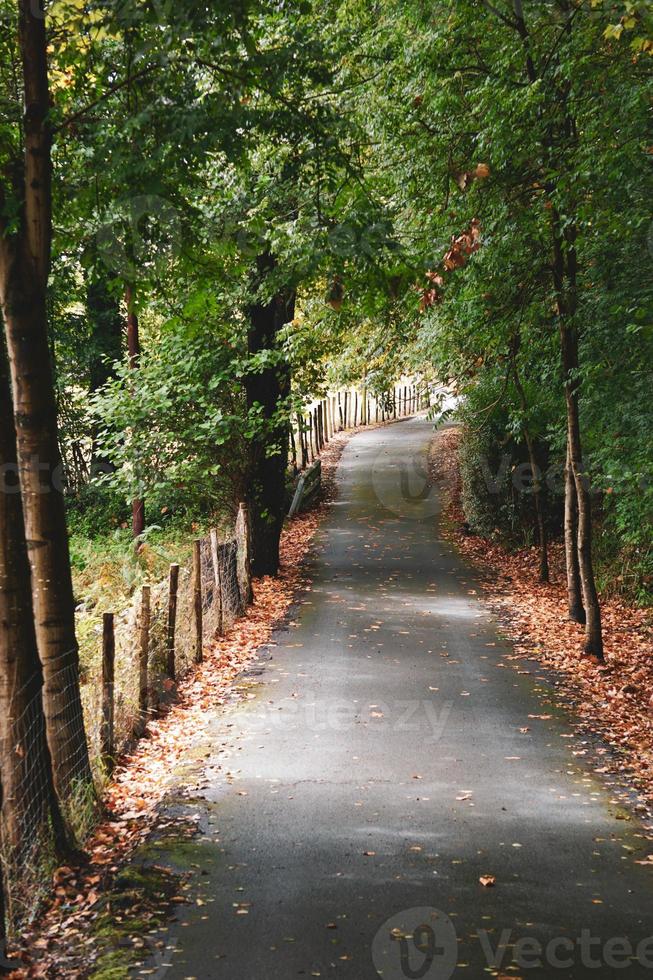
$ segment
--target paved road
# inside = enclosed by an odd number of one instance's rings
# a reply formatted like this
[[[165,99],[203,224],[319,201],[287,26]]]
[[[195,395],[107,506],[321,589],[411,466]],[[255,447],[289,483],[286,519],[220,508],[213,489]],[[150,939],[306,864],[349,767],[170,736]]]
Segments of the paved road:
[[[247,680],[248,700],[216,715],[209,765],[214,776],[204,794],[205,835],[195,855],[197,905],[180,912],[181,923],[172,927],[166,962],[155,975],[173,980],[284,980],[313,976],[383,980],[506,977],[653,977],[653,941],[639,950],[644,963],[633,961],[619,936],[636,945],[653,932],[652,870],[634,863],[653,849],[621,807],[584,757],[575,755],[570,719],[547,703],[547,685],[534,664],[521,673],[501,657],[510,653],[479,601],[473,577],[437,533],[438,498],[421,476],[432,427],[418,418],[356,436],[346,449],[339,470],[340,495],[321,533],[313,579],[294,626],[281,633],[261,674]],[[478,879],[495,875],[495,887],[484,887]]]

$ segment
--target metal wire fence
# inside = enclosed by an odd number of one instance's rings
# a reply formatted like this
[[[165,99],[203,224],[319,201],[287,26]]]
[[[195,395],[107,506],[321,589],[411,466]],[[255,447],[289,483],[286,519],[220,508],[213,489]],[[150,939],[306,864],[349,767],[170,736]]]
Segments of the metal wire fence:
[[[2,737],[4,741],[2,781],[3,815],[0,837],[0,860],[8,921],[14,923],[28,921],[38,908],[40,897],[50,890],[51,882],[44,874],[44,868],[51,864],[54,857],[52,838],[54,791],[53,773],[47,741],[43,696],[43,679],[40,672],[22,686],[11,691],[2,723]],[[58,731],[66,731],[67,737],[62,749],[66,763],[66,793],[59,803],[79,832],[88,829],[94,808],[93,796],[88,787],[83,715],[78,709],[68,715]],[[78,704],[79,674],[75,663],[48,675],[48,686],[56,688],[60,697],[71,705]]]
[[[250,600],[249,570],[249,531],[246,510],[242,504],[233,534],[226,540],[220,540],[216,530],[195,542],[196,560],[185,566],[172,566],[168,579],[148,587],[146,601],[142,592],[138,593],[132,606],[114,619],[114,674],[111,680],[113,697],[113,742],[110,755],[119,755],[143,728],[147,718],[157,713],[174,692],[175,686],[201,658],[203,648],[219,635],[225,633],[244,612]],[[103,740],[104,713],[101,704],[106,697],[107,678],[102,676],[103,664],[99,659],[88,672],[82,690],[86,728],[92,760],[97,767],[107,752]]]
[[[116,757],[124,752],[145,730],[148,719],[156,716],[173,696],[177,684],[202,657],[213,639],[229,630],[251,601],[249,570],[249,529],[246,508],[242,505],[231,537],[222,541],[215,531],[195,542],[193,562],[187,567],[172,566],[169,579],[141,589],[128,610],[117,616],[106,614],[101,655],[93,659],[80,680],[77,664],[69,665],[47,680],[61,693],[71,692],[70,703],[76,703],[75,692],[81,689],[83,715],[65,721],[69,736],[69,755],[65,758],[68,790],[62,806],[80,834],[89,828],[94,813],[93,794],[88,787],[85,749],[87,745],[97,786],[101,786]],[[52,866],[51,827],[52,773],[46,742],[42,679],[40,675],[10,694],[7,713],[0,727],[0,735],[10,748],[11,771],[2,773],[0,786],[4,817],[0,831],[0,852],[8,921],[15,924],[28,921],[39,903],[39,897],[51,889],[51,881],[44,869]]]

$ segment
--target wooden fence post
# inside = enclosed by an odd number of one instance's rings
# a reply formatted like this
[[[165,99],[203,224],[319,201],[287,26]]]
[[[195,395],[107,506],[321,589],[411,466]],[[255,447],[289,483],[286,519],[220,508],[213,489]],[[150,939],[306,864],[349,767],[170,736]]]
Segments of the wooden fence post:
[[[101,751],[105,767],[109,772],[113,767],[115,752],[114,725],[114,693],[115,671],[115,646],[114,613],[104,613],[103,619],[102,668],[102,710],[101,733]]]
[[[254,601],[251,572],[251,551],[249,510],[246,503],[240,502],[236,524],[236,536],[238,552],[238,571],[239,585],[244,609]]]
[[[141,596],[141,610],[139,656],[139,718],[137,734],[141,736],[146,728],[148,708],[148,677],[149,655],[149,640],[151,616],[151,588],[147,585],[142,587]]]
[[[174,681],[176,677],[175,648],[175,638],[177,611],[177,604],[179,573],[179,564],[171,564],[169,574],[169,590],[168,607],[167,630],[167,674],[168,678]]]
[[[196,664],[202,663],[203,659],[203,619],[202,596],[201,559],[201,540],[194,540],[193,546],[193,616],[195,639],[195,648],[194,659]]]
[[[301,468],[304,469],[308,463],[308,455],[306,447],[306,441],[303,420],[301,413],[297,413],[297,425],[301,459]]]
[[[218,541],[217,529],[211,529],[210,534],[210,543],[214,572],[215,586],[219,605],[218,614],[218,633],[222,635],[224,626],[223,604],[222,591],[222,579],[219,560]]]

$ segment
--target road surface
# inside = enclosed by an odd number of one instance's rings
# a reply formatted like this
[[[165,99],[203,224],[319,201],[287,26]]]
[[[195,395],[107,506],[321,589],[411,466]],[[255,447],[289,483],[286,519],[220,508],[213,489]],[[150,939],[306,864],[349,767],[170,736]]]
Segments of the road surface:
[[[210,779],[190,808],[201,813],[204,832],[194,854],[193,904],[183,908],[167,934],[167,948],[147,975],[175,980],[287,980],[313,976],[374,980],[504,977],[653,977],[653,884],[651,868],[636,864],[652,850],[635,818],[620,806],[616,792],[593,772],[597,762],[574,754],[573,720],[549,703],[550,688],[535,664],[515,664],[503,659],[511,652],[481,602],[473,576],[438,533],[439,494],[425,483],[425,458],[433,427],[420,418],[357,434],[346,448],[338,472],[339,495],[319,535],[310,588],[292,625],[277,635],[276,644],[244,682],[246,699],[216,714],[211,737]]]

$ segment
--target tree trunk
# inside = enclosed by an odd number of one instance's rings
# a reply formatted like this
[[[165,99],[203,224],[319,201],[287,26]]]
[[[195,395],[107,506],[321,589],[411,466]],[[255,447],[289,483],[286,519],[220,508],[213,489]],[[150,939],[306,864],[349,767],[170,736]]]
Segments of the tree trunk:
[[[127,309],[127,345],[129,361],[129,365],[132,370],[137,370],[140,361],[141,351],[138,318],[134,308],[133,288],[128,284],[125,289],[125,301]],[[135,539],[140,537],[145,529],[145,504],[143,499],[137,498],[132,501],[132,534]]]
[[[7,950],[6,915],[5,888],[4,875],[2,866],[0,863],[0,973],[7,968]],[[0,811],[2,810],[4,802],[2,780],[2,766],[0,766]]]
[[[568,385],[566,394],[569,450],[570,465],[575,483],[578,514],[578,563],[586,620],[585,653],[603,659],[602,629],[600,606],[594,576],[592,553],[592,525],[591,496],[583,468],[579,421],[578,416],[578,401],[575,395],[569,391],[570,385]],[[564,343],[569,343],[568,337]]]
[[[113,365],[122,358],[122,345],[123,323],[118,301],[108,289],[104,278],[93,270],[88,274],[86,285],[87,308],[90,326],[89,389],[92,394],[98,391],[115,376]],[[96,426],[92,433],[92,449],[91,472],[92,476],[113,472],[114,468],[110,461],[99,453],[97,445]]]
[[[288,462],[288,422],[278,414],[290,394],[290,370],[284,361],[256,373],[250,372],[245,379],[248,410],[258,409],[261,414],[261,422],[250,444],[248,495],[251,523],[252,571],[255,576],[276,575],[279,569],[279,544],[286,508],[286,473]],[[277,350],[279,330],[294,317],[295,294],[291,290],[276,295],[268,302],[254,302],[249,309],[248,351],[250,355]],[[257,291],[274,267],[274,258],[267,253],[258,258],[254,286]]]
[[[533,476],[533,491],[536,514],[536,522],[538,530],[539,558],[539,582],[548,583],[550,579],[548,556],[548,539],[543,497],[540,479],[538,475],[538,467],[533,444],[528,427],[524,427],[524,434],[529,456],[529,460]]]
[[[87,795],[92,784],[79,687],[78,649],[75,634],[74,607],[64,503],[60,485],[62,468],[58,440],[56,406],[48,340],[46,292],[50,255],[51,225],[49,101],[44,19],[28,0],[20,0],[20,39],[25,91],[25,150],[23,171],[16,178],[15,194],[24,202],[16,231],[0,226],[0,301],[4,317],[13,386],[13,403],[25,526],[32,573],[32,588],[37,642],[45,680],[44,700],[48,741],[54,765],[56,785],[60,795],[68,800],[77,787]]]
[[[547,176],[545,183],[551,206],[553,249],[552,273],[556,298],[563,366],[567,420],[568,463],[575,485],[578,523],[577,549],[578,568],[586,616],[585,652],[603,660],[603,646],[600,607],[594,577],[591,546],[592,519],[590,493],[582,469],[582,449],[578,397],[578,335],[574,321],[577,305],[577,282],[576,229],[573,221],[569,221],[564,232],[558,211],[552,198],[555,186]],[[538,73],[534,62],[530,36],[525,22],[522,0],[513,0],[516,29],[523,42],[526,58],[526,71],[530,84],[536,84]],[[562,110],[561,121],[562,133],[566,142],[575,140],[575,122],[568,110],[569,83],[562,82],[557,98],[558,110]],[[548,167],[552,170],[559,169],[561,162],[554,159],[553,125],[543,142]],[[575,562],[567,565],[568,580],[573,582]],[[571,19],[567,18],[565,30],[568,35],[571,31]]]
[[[583,605],[578,554],[578,536],[576,487],[569,457],[568,449],[565,470],[565,492],[564,531],[569,619],[580,624],[585,624],[586,620],[585,610]]]
[[[578,334],[573,319],[576,309],[576,273],[575,234],[572,226],[566,231],[564,246],[559,217],[554,207],[552,208],[554,253],[553,276],[557,302],[567,418],[568,459],[575,485],[578,517],[578,565],[586,619],[584,652],[603,661],[603,644],[600,606],[595,582],[592,555],[592,515],[590,490],[583,466],[579,406],[579,381]]]
[[[539,580],[543,583],[549,582],[548,541],[541,480],[533,442],[528,424],[525,419],[528,406],[526,395],[519,374],[517,363],[517,356],[521,342],[521,338],[518,334],[512,338],[511,351],[511,356],[513,375],[524,418],[522,427],[527,448],[533,481],[533,492],[538,533],[539,551]]]
[[[54,789],[51,758],[46,739],[46,725],[43,707],[43,672],[38,653],[32,605],[31,581],[18,476],[15,432],[7,361],[3,342],[0,337],[0,464],[4,481],[0,491],[0,766],[3,788],[0,828],[5,859],[15,876],[27,865],[36,869],[40,852],[53,844],[59,856],[68,851],[68,839]]]

